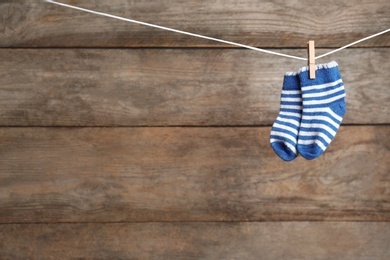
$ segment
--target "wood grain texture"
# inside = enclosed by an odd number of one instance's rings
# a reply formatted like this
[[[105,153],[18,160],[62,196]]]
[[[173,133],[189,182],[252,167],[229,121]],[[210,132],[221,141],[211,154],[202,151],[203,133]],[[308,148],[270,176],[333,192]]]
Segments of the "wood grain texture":
[[[296,71],[303,66],[302,62],[287,59],[275,60],[274,56],[261,55],[245,50],[153,50],[149,49],[115,50],[72,50],[50,49],[28,50],[2,49],[0,53],[0,125],[5,126],[172,126],[271,125],[277,116],[284,73],[292,70]],[[386,105],[390,103],[390,49],[386,48],[345,50],[337,56],[347,92],[347,113],[343,122],[347,124],[383,124],[390,123],[390,107]],[[289,50],[291,54],[304,55],[305,51]]]
[[[97,16],[45,3],[41,0],[1,0],[0,5],[0,259],[289,259],[344,259],[349,260],[388,259],[390,254],[390,109],[390,33],[370,40],[319,61],[323,63],[337,58],[347,92],[347,112],[343,126],[325,154],[312,162],[299,158],[289,164],[281,161],[269,146],[270,127],[252,127],[271,125],[278,114],[281,84],[285,72],[299,69],[305,63],[234,48],[230,46]],[[315,39],[318,55],[387,28],[390,23],[390,5],[388,0],[333,0],[325,1],[233,0],[193,1],[171,0],[149,1],[127,0],[97,1],[61,0],[70,4],[201,34],[305,57],[306,40]]]
[[[2,252],[2,259],[6,260],[31,259],[212,259],[281,260],[285,259],[316,260],[340,259],[347,260],[387,260],[390,253],[388,242],[390,238],[390,223],[347,223],[293,222],[291,223],[155,223],[133,224],[82,224],[0,225],[0,248]]]
[[[301,1],[215,0],[190,1],[174,0],[145,1],[127,0],[95,1],[63,0],[62,2],[107,13],[224,39],[254,46],[267,47],[306,47],[306,40],[315,39],[317,47],[339,47],[388,28],[390,21],[390,6],[388,0],[341,0],[317,1],[305,0]],[[173,47],[206,47],[217,46],[230,47],[222,44],[141,26],[77,11],[46,3],[42,0],[1,0],[0,5],[0,47]],[[374,47],[390,46],[390,33],[363,43],[359,46]]]
[[[269,145],[269,128],[63,128],[0,128],[0,223],[49,222],[188,221],[306,221],[310,220],[333,221],[390,221],[390,126],[350,126],[342,128],[324,155],[312,162],[299,158],[290,163],[285,163],[275,155]]]

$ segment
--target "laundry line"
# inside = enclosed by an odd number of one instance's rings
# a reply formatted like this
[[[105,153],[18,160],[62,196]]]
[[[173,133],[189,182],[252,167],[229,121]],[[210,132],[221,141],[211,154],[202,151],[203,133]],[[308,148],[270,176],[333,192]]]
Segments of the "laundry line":
[[[103,16],[136,24],[173,32],[181,34],[204,39],[218,42],[222,43],[252,50],[269,54],[294,59],[300,60],[307,61],[308,59],[304,57],[300,57],[272,51],[243,44],[225,40],[198,34],[180,30],[159,25],[144,22],[132,19],[122,17],[102,12],[92,10],[71,5],[58,2],[51,0],[43,0],[46,2],[69,8],[97,15]],[[327,56],[335,53],[352,46],[362,42],[379,36],[388,32],[390,32],[390,28],[385,30],[361,39],[353,42],[341,47],[321,55],[315,57],[316,60]]]

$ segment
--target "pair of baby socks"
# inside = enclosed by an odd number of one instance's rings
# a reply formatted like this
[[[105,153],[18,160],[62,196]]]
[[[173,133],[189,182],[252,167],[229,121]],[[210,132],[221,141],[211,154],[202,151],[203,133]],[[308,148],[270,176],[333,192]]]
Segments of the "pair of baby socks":
[[[279,114],[275,122],[272,127],[270,138],[271,147],[279,157],[286,161],[290,161],[296,158],[298,153],[306,159],[311,160],[320,156],[326,149],[334,138],[337,132],[346,111],[345,96],[346,95],[342,79],[338,69],[338,64],[334,61],[329,63],[316,66],[316,79],[309,79],[309,72],[307,67],[302,68],[298,73],[287,73],[284,78],[283,87],[281,97],[281,106]]]

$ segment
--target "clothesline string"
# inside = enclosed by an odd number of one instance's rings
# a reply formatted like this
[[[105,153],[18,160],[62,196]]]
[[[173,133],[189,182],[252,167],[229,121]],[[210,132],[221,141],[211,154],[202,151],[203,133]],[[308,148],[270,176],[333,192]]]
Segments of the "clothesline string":
[[[90,13],[115,19],[137,24],[155,28],[195,37],[209,40],[223,43],[240,47],[256,51],[270,54],[284,57],[294,59],[307,61],[307,58],[300,57],[281,53],[268,50],[255,47],[234,42],[224,40],[207,36],[202,35],[180,30],[149,23],[122,17],[105,13],[83,8],[75,6],[57,2],[52,0],[43,0],[46,2],[77,10]],[[332,54],[359,43],[373,38],[386,33],[390,31],[390,28],[380,32],[351,43],[339,48],[318,56],[314,59],[319,59]]]
[[[347,48],[357,44],[359,43],[373,38],[379,36],[388,32],[390,32],[390,28],[388,29],[387,29],[378,33],[372,35],[356,41],[339,48],[338,48],[334,50],[318,56],[316,57],[315,58],[315,59],[319,59],[332,54],[340,51]]]
[[[44,0],[47,2],[74,9],[94,14],[112,18],[128,22],[160,29],[164,30],[178,33],[199,38],[215,41],[223,43],[253,50],[266,53],[285,57],[294,59],[303,60],[308,60],[305,58],[299,57],[271,51],[242,44],[224,40],[206,36],[179,30],[158,25],[148,23],[135,20],[117,16],[101,12],[91,10],[70,5],[56,2],[51,0]]]

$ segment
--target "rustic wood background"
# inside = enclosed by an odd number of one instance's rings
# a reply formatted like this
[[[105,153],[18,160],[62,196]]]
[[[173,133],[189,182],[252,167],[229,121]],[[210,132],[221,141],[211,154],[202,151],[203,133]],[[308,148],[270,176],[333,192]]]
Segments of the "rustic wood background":
[[[390,33],[325,58],[319,62],[338,61],[346,87],[348,112],[338,134],[324,155],[312,162],[299,158],[289,164],[282,161],[270,149],[268,135],[272,124],[278,113],[283,73],[304,67],[304,62],[268,55],[67,9],[38,0],[0,0],[0,173],[0,259],[354,259],[390,259]],[[306,56],[306,40],[315,39],[319,54],[390,27],[390,2],[386,0],[334,0],[324,1],[234,0],[192,1],[170,0],[148,1],[126,0],[96,1],[63,0],[63,2],[91,9],[300,56]]]

